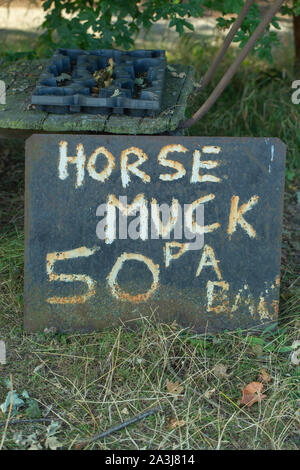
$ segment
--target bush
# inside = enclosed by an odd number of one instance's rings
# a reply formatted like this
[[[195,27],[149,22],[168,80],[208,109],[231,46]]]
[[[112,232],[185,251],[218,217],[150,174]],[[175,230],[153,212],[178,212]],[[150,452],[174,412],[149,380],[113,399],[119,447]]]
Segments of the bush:
[[[135,37],[142,28],[149,29],[152,24],[162,19],[167,20],[169,28],[174,28],[178,34],[182,35],[186,28],[193,30],[193,26],[188,19],[202,17],[206,8],[218,11],[222,14],[216,21],[220,28],[228,28],[234,20],[234,16],[230,19],[224,19],[224,15],[238,13],[244,4],[243,0],[142,0],[138,1],[128,0],[47,0],[43,2],[43,7],[46,13],[46,19],[43,26],[47,30],[40,36],[40,45],[45,50],[50,51],[58,45],[62,47],[89,49],[114,47],[128,49],[133,46]],[[255,3],[251,8],[235,39],[242,47],[261,19],[261,13]],[[271,50],[272,45],[278,42],[276,32],[270,32],[269,28],[254,48],[261,58],[265,57],[272,61]],[[271,24],[280,29],[275,17]]]

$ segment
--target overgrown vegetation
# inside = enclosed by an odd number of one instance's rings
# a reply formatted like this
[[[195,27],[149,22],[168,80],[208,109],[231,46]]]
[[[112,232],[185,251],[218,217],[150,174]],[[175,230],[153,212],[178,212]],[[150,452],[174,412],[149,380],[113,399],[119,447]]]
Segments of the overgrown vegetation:
[[[60,423],[60,427],[34,423],[8,426],[6,434],[0,427],[0,443],[4,449],[44,448],[49,446],[49,438],[55,434],[57,447],[74,448],[78,442],[129,418],[154,405],[160,408],[160,412],[133,426],[93,444],[88,448],[105,449],[300,449],[300,396],[299,391],[300,367],[291,362],[292,345],[300,338],[300,308],[299,203],[296,198],[299,187],[299,143],[300,110],[291,101],[292,54],[290,48],[282,51],[272,67],[259,59],[249,58],[214,107],[190,133],[198,135],[257,136],[279,136],[288,146],[284,219],[282,275],[279,329],[275,332],[265,331],[259,338],[241,331],[227,332],[211,337],[205,335],[197,336],[175,324],[167,325],[158,322],[154,312],[149,311],[149,318],[140,318],[138,331],[123,327],[86,335],[45,333],[30,335],[23,333],[23,262],[24,146],[22,142],[0,141],[0,167],[1,175],[0,210],[1,223],[0,254],[0,338],[5,340],[8,350],[7,365],[0,365],[0,405],[5,401],[8,391],[7,380],[11,378],[13,388],[21,398],[24,390],[35,404],[30,412],[26,399],[13,418],[43,416]],[[203,39],[187,35],[169,54],[169,61],[190,61],[195,67],[200,79],[216,49]],[[263,368],[270,379],[264,382],[265,399],[249,408],[241,405],[242,388],[254,381],[262,381]],[[212,84],[204,93],[190,100],[189,115],[204,100],[232,58],[229,54]],[[176,393],[169,392],[168,382],[178,383]],[[0,412],[0,424],[5,422],[8,415]]]
[[[125,2],[121,0],[116,0],[112,2],[108,0],[63,0],[47,0],[43,2],[43,7],[46,13],[46,19],[43,26],[46,30],[40,37],[40,43],[43,50],[51,49],[59,43],[61,47],[79,47],[85,49],[120,47],[127,49],[132,47],[138,33],[142,28],[149,29],[151,25],[162,19],[168,21],[168,28],[174,28],[180,36],[186,29],[195,30],[189,19],[202,17],[207,9],[221,12],[217,22],[220,28],[228,28],[235,18],[224,19],[224,15],[237,14],[243,6],[243,0],[190,0],[186,1],[176,0],[145,0],[141,1],[129,0]],[[257,26],[261,18],[261,12],[255,3],[251,8],[235,40],[242,46]],[[268,27],[267,31],[254,48],[261,58],[265,57],[271,60],[271,46],[277,42],[277,34]],[[271,24],[276,28],[280,28],[275,17]]]

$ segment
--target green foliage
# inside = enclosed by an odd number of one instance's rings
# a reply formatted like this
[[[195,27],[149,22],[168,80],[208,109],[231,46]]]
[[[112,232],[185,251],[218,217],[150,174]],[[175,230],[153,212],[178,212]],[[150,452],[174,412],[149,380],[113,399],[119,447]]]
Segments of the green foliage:
[[[40,38],[40,48],[50,53],[57,45],[61,47],[70,47],[88,49],[117,47],[127,49],[133,46],[135,37],[142,28],[149,29],[151,25],[161,19],[168,20],[168,28],[175,28],[176,32],[181,36],[187,28],[193,32],[194,28],[189,19],[203,17],[205,8],[221,12],[221,16],[217,20],[218,27],[227,29],[235,19],[224,19],[225,15],[238,13],[244,4],[243,0],[188,0],[184,2],[180,0],[142,0],[138,1],[108,0],[45,0],[42,5],[46,13],[46,19],[43,25],[45,31]],[[235,39],[242,48],[260,21],[261,15],[257,5],[253,5]],[[264,57],[272,61],[271,46],[278,43],[276,32],[270,32],[269,27],[254,49],[262,59]],[[272,24],[279,29],[277,21],[273,19]]]

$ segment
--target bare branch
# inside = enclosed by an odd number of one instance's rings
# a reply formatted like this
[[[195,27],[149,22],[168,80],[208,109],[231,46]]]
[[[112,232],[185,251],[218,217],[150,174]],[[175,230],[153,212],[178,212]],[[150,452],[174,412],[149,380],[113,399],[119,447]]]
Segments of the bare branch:
[[[229,68],[207,100],[205,102],[193,116],[189,119],[180,124],[179,128],[189,128],[198,122],[214,104],[224,90],[228,85],[241,64],[264,31],[285,0],[276,0],[273,4],[267,11],[262,20],[255,30],[246,44],[233,63]]]
[[[244,6],[233,24],[224,41],[214,60],[205,75],[201,83],[201,87],[200,87],[199,91],[202,91],[203,89],[209,82],[223,58],[235,35],[238,30],[243,22],[243,21],[254,2],[254,0],[247,0]]]

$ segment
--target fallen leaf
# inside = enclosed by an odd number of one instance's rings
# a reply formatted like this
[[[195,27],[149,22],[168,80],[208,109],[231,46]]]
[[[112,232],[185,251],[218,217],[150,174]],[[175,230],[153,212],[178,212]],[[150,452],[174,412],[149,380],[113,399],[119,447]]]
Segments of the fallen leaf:
[[[33,451],[42,450],[42,446],[39,444],[32,444],[27,450],[29,451]]]
[[[52,421],[50,425],[47,428],[47,436],[50,437],[54,436],[60,429],[61,426],[59,422],[55,421]]]
[[[260,373],[259,375],[259,379],[263,382],[267,383],[271,381],[271,378],[267,371],[263,368],[262,368]]]
[[[220,363],[215,366],[213,370],[214,375],[218,377],[219,378],[225,378],[229,377],[229,373],[228,375],[227,372],[228,366],[225,365]]]
[[[254,344],[252,347],[252,350],[255,356],[259,357],[263,355],[264,353],[264,349],[262,345],[258,344]]]
[[[62,73],[62,74],[56,77],[56,81],[59,83],[64,81],[67,80],[71,80],[72,78],[72,76],[66,73]]]
[[[6,346],[4,341],[2,340],[0,340],[0,364],[5,365],[6,363]]]
[[[298,340],[297,340],[293,342],[292,347],[294,350],[291,355],[291,363],[294,365],[298,366],[300,363],[300,350],[299,345],[300,347],[300,341]],[[299,349],[296,349],[297,348]]]
[[[111,97],[115,97],[119,95],[120,95],[120,90],[119,89],[115,89],[113,95],[112,93]]]
[[[50,436],[49,438],[48,436],[45,442],[45,448],[47,449],[54,450],[58,450],[56,449],[62,447],[62,445],[55,436]]]
[[[252,382],[242,389],[242,399],[240,403],[245,405],[249,407],[251,407],[254,403],[262,401],[267,396],[262,394],[263,386],[263,384],[259,382]]]
[[[300,364],[300,356],[299,358],[300,353],[300,349],[296,351],[294,351],[291,355],[291,363],[296,366]]]
[[[212,397],[216,390],[214,387],[213,389],[209,389],[203,394],[206,399],[210,399]]]
[[[178,420],[174,418],[174,419],[171,420],[168,426],[169,431],[170,430],[174,429],[178,427],[184,426],[187,423],[183,420]]]
[[[4,415],[9,409],[11,405],[11,411],[12,409],[11,414],[13,416],[19,409],[19,408],[23,407],[25,403],[23,399],[19,397],[19,396],[15,390],[13,390],[13,394],[11,394],[11,391],[9,391],[4,402],[0,405],[0,409]]]
[[[177,381],[174,383],[170,382],[167,378],[166,385],[168,392],[176,395],[181,394],[184,389],[184,387],[178,384],[180,383]]]

